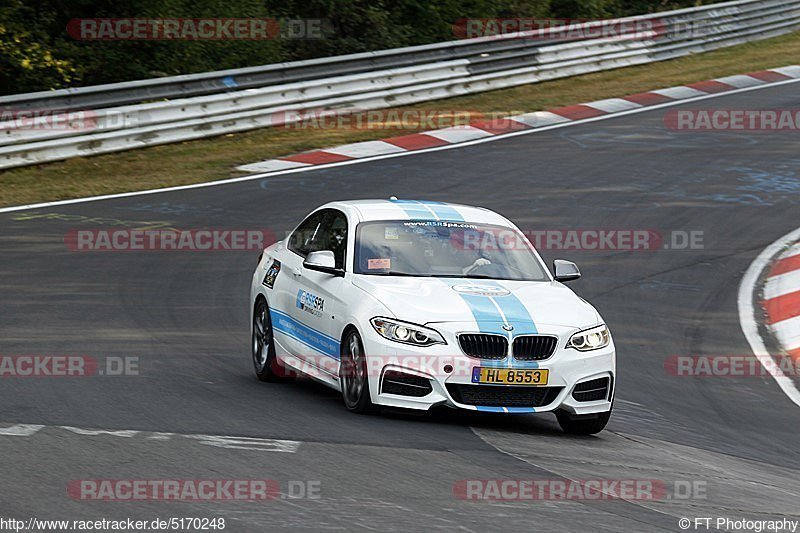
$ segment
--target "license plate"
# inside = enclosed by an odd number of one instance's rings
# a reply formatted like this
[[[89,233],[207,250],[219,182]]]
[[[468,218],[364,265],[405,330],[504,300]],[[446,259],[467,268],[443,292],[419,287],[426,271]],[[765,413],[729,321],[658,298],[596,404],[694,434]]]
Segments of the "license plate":
[[[515,385],[524,385],[537,386],[546,385],[548,381],[549,373],[548,369],[512,369],[502,368],[474,367],[472,374],[472,383]]]

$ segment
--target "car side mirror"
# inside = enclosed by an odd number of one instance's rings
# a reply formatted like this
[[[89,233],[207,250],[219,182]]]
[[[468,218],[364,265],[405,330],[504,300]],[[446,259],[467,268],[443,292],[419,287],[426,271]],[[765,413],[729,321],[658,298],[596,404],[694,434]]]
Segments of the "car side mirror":
[[[566,282],[575,280],[580,278],[581,276],[580,270],[576,264],[572,262],[564,260],[556,259],[553,264],[554,264],[555,280],[561,282]]]
[[[303,267],[307,269],[339,276],[344,276],[344,270],[335,268],[335,257],[333,252],[328,250],[324,250],[322,251],[315,251],[309,253],[303,263]]]

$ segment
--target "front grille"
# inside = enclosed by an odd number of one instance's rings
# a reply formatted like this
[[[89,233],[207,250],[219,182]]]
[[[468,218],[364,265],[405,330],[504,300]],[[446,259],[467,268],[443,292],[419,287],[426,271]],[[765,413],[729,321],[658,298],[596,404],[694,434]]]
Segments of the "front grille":
[[[388,370],[384,373],[381,385],[381,392],[384,393],[415,397],[423,397],[432,392],[432,387],[429,380],[423,377],[392,370]]]
[[[582,402],[604,400],[608,398],[609,394],[609,377],[604,377],[580,383],[575,386],[572,395],[575,400]]]
[[[461,404],[492,407],[538,407],[547,405],[553,402],[563,387],[500,386],[491,385],[446,384],[448,391],[455,401]]]
[[[503,359],[507,356],[508,348],[508,339],[502,336],[489,334],[460,334],[458,338],[461,349],[468,356],[484,359],[491,359],[496,360]]]
[[[513,355],[515,359],[523,361],[536,361],[549,358],[554,353],[558,341],[557,337],[542,335],[527,335],[516,337],[513,342]]]

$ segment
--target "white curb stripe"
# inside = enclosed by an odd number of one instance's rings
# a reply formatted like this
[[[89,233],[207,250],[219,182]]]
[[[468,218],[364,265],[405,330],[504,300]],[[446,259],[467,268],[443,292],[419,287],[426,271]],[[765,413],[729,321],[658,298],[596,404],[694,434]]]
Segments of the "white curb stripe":
[[[800,243],[797,243],[792,246],[781,255],[781,259],[791,257],[796,255],[800,255]]]
[[[407,151],[404,149],[380,140],[374,141],[370,141],[348,144],[330,148],[323,149],[324,152],[355,158],[361,158]]]
[[[800,227],[774,242],[759,254],[750,265],[745,273],[739,286],[737,302],[739,313],[740,326],[754,354],[759,360],[767,373],[771,375],[781,389],[791,401],[800,407],[800,392],[792,379],[783,373],[767,350],[759,331],[759,326],[756,320],[756,310],[753,302],[757,284],[762,273],[768,266],[771,260],[786,246],[800,239]]]
[[[567,118],[548,111],[538,111],[510,117],[508,119],[525,124],[533,128],[536,128],[553,124],[561,123],[571,121]]]
[[[612,98],[582,104],[608,113],[613,113],[642,107],[642,105],[631,101],[620,98]]]
[[[684,86],[678,86],[669,88],[650,91],[649,92],[657,94],[678,100],[703,96],[707,95],[708,93]],[[719,94],[725,94],[724,92]]]
[[[343,161],[312,165],[303,164],[297,167],[199,183],[152,189],[22,205],[0,208],[0,213],[11,212],[81,203],[172,192],[193,189],[218,186],[320,169],[324,169],[386,159],[472,146],[488,142],[541,132],[577,124],[585,124],[633,114],[671,107],[685,103],[684,97],[672,101],[584,119],[572,120],[562,117],[557,120],[552,120],[551,113],[544,111],[530,113],[514,117],[514,120],[534,126],[530,129],[494,135],[479,129],[467,126],[432,132],[423,132],[419,135],[429,135],[452,144],[379,155],[371,157],[350,159]],[[800,80],[792,79],[755,86],[709,94],[689,88],[681,94],[698,94],[690,100],[698,101],[748,92],[765,88],[773,88],[795,83]],[[664,90],[648,91],[657,94],[683,89],[679,87]],[[787,68],[795,68],[800,79],[800,66]],[[542,123],[549,120],[547,124]]]
[[[795,292],[800,290],[800,270],[795,270],[767,278],[764,288],[763,295],[764,300],[769,300],[781,296]]]
[[[800,66],[796,65],[791,66],[769,69],[773,71],[794,78],[800,78]]]
[[[310,166],[310,164],[306,163],[276,159],[272,159],[254,163],[243,165],[236,167],[237,170],[249,172],[267,172],[283,170],[306,166]]]
[[[770,327],[783,349],[787,351],[794,350],[800,348],[800,316],[796,316],[773,324]]]
[[[493,134],[475,127],[469,126],[457,126],[433,131],[423,132],[422,133],[442,140],[451,143],[458,143],[493,136]]]
[[[734,75],[715,79],[714,81],[720,82],[737,88],[741,88],[755,86],[764,84],[764,81],[747,75]]]

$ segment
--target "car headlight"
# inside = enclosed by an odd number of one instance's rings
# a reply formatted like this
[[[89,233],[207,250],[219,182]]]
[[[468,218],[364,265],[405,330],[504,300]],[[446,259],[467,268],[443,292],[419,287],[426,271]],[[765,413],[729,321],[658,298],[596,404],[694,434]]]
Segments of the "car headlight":
[[[606,347],[610,342],[610,334],[608,328],[604,325],[585,330],[574,334],[567,343],[566,348],[573,348],[580,351],[587,351],[594,350]]]
[[[375,317],[370,321],[374,329],[383,337],[393,341],[418,346],[429,346],[435,344],[447,344],[441,335],[435,330],[423,326],[381,317]]]

